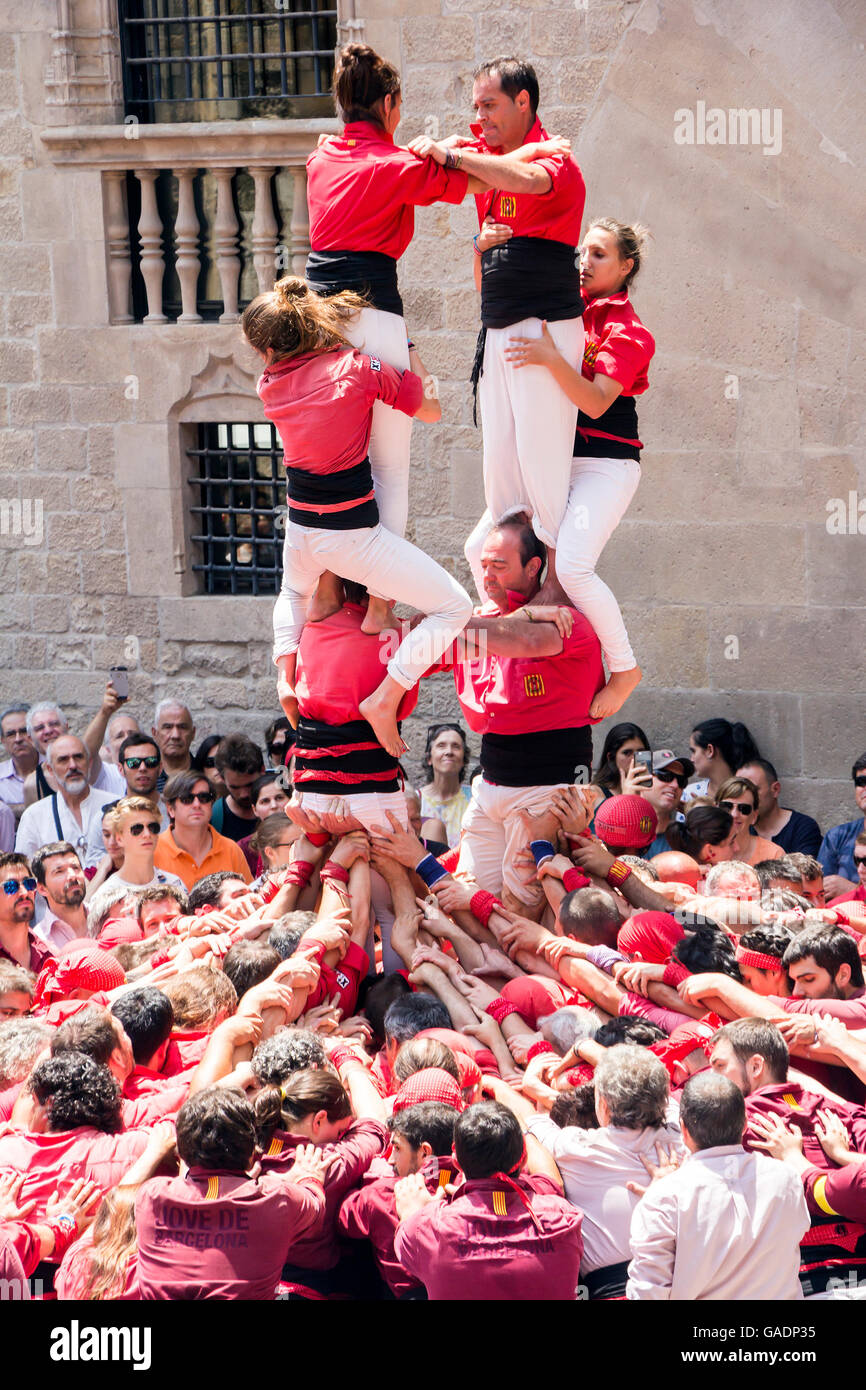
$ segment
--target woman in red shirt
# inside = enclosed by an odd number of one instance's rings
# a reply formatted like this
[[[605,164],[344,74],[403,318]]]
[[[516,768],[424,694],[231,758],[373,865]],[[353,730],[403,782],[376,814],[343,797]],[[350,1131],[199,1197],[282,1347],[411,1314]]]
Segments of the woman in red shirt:
[[[557,537],[556,575],[572,602],[589,618],[600,640],[608,666],[609,680],[590,705],[592,718],[605,718],[617,712],[641,678],[616,598],[594,569],[602,550],[630,504],[641,478],[640,449],[634,398],[648,389],[647,368],[656,348],[654,340],[630,304],[628,288],[640,269],[647,234],[645,229],[604,218],[589,225],[581,252],[581,291],[586,302],[583,319],[586,336],[583,360],[579,370],[558,352],[545,323],[542,339],[514,338],[506,355],[516,366],[535,364],[547,367],[579,411],[568,505]],[[487,238],[504,235],[490,227]]]
[[[285,712],[296,726],[298,717],[294,689],[296,655],[310,597],[326,570],[365,585],[371,593],[404,601],[428,616],[400,643],[378,688],[361,704],[359,712],[386,751],[397,759],[407,750],[397,728],[397,711],[406,693],[441,656],[472,615],[472,602],[458,583],[429,556],[380,524],[368,452],[374,403],[380,401],[405,414],[432,421],[441,417],[438,399],[426,397],[420,376],[350,348],[345,333],[364,305],[358,295],[348,291],[321,298],[299,278],[287,276],[245,308],[242,323],[243,334],[267,365],[257,387],[266,415],[280,433],[288,475],[288,512],[284,548],[282,589],[274,609],[274,661],[279,670],[278,693]]]

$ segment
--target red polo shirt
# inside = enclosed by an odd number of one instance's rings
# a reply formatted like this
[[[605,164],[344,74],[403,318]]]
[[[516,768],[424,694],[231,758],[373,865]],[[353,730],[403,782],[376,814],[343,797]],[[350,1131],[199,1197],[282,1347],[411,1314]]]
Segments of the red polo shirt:
[[[458,205],[466,195],[468,179],[463,171],[446,169],[430,159],[420,159],[394,143],[393,137],[373,122],[349,122],[339,137],[333,137],[313,151],[307,161],[307,193],[310,221],[310,239],[312,251],[375,251],[399,260],[411,241],[414,229],[414,206],[426,206],[439,201]]]
[[[300,712],[304,717],[332,725],[344,724],[360,719],[358,705],[382,683],[383,655],[387,661],[396,649],[401,634],[391,631],[373,637],[360,631],[366,609],[348,601],[337,613],[316,623],[308,623],[304,626],[298,651],[296,674],[296,692]],[[417,703],[418,689],[417,684],[402,697],[397,714],[399,721],[409,716]]]
[[[491,654],[484,659],[459,661],[453,668],[457,697],[469,726],[474,732],[513,735],[557,729],[576,728],[599,722],[588,715],[591,701],[605,683],[599,639],[587,618],[573,608],[574,624],[570,636],[564,639],[562,652],[552,657],[504,657]],[[499,611],[492,602],[474,611],[479,615],[495,617]],[[509,612],[522,605],[526,597],[509,592]]]
[[[624,395],[636,396],[648,390],[647,368],[655,352],[655,340],[644,326],[631,305],[627,290],[607,297],[599,297],[589,301],[584,311],[583,320],[586,337],[581,374],[591,382],[598,372],[619,383]]]
[[[532,162],[533,166],[543,168],[551,178],[551,188],[544,195],[504,193],[492,188],[475,195],[479,226],[489,214],[498,223],[511,226],[515,235],[547,239],[578,246],[585,201],[585,184],[579,167],[571,156],[546,156]],[[481,125],[473,124],[470,128],[473,134],[479,137],[473,148],[480,153],[498,155],[504,151],[489,147],[481,135]],[[537,116],[522,144],[547,140],[548,136]]]
[[[320,475],[343,471],[361,463],[368,451],[374,403],[379,400],[412,417],[424,398],[421,378],[409,371],[401,371],[375,357],[350,349],[339,348],[323,353],[307,353],[267,368],[256,385],[267,418],[276,426],[283,446],[285,465]]]

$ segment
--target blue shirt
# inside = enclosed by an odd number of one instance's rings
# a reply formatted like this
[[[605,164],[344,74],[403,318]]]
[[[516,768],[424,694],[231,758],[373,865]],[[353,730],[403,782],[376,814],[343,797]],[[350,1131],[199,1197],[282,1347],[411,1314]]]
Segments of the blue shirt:
[[[861,816],[854,820],[832,827],[825,835],[817,855],[826,875],[837,874],[855,883],[859,882],[857,871],[853,859],[853,847],[858,835],[864,830],[864,818]]]

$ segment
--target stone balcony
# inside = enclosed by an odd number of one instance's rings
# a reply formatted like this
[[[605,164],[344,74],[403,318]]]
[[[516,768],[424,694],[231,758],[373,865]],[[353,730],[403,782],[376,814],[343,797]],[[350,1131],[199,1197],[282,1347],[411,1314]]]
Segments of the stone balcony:
[[[286,271],[302,274],[309,248],[305,161],[321,135],[338,130],[337,121],[322,118],[310,120],[254,120],[145,125],[131,119],[120,125],[52,128],[42,132],[42,140],[55,166],[100,172],[106,254],[108,321],[113,324],[236,323],[242,306]]]

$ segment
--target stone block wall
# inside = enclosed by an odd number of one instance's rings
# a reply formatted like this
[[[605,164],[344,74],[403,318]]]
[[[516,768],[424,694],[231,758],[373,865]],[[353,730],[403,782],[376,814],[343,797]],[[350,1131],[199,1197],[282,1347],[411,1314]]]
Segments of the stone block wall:
[[[743,718],[785,777],[785,799],[828,823],[852,816],[848,768],[866,743],[862,688],[866,647],[866,499],[863,452],[866,344],[862,239],[862,25],[855,6],[742,0],[508,0],[355,0],[366,40],[399,64],[403,78],[404,118],[398,138],[466,130],[475,63],[509,50],[531,58],[542,86],[541,114],[548,130],[570,136],[587,183],[587,213],[642,220],[653,230],[650,256],[633,295],[658,345],[640,415],[645,452],[641,489],[598,566],[620,599],[646,680],[622,714],[644,725],[656,746],[684,747],[693,722],[714,715]],[[42,504],[43,538],[0,534],[2,695],[61,701],[79,726],[97,704],[105,673],[134,635],[140,644],[130,706],[146,724],[155,699],[178,690],[194,712],[199,734],[242,727],[258,738],[276,708],[269,656],[270,599],[197,598],[189,566],[178,430],[189,419],[258,419],[253,364],[232,325],[108,325],[105,221],[99,170],[55,163],[40,134],[58,126],[123,120],[114,79],[84,91],[82,106],[64,106],[44,75],[55,59],[58,6],[50,0],[21,7],[0,0],[0,498]],[[483,507],[479,445],[467,382],[478,322],[470,239],[477,226],[472,205],[423,209],[400,273],[408,323],[442,391],[444,423],[414,428],[409,535],[466,581],[462,542]],[[677,143],[681,111],[755,109],[781,124],[777,154],[759,144]],[[427,723],[458,714],[449,679],[428,681],[407,727],[415,774]],[[76,4],[76,28],[100,27],[105,0]],[[845,524],[832,525],[834,498],[845,502]]]

